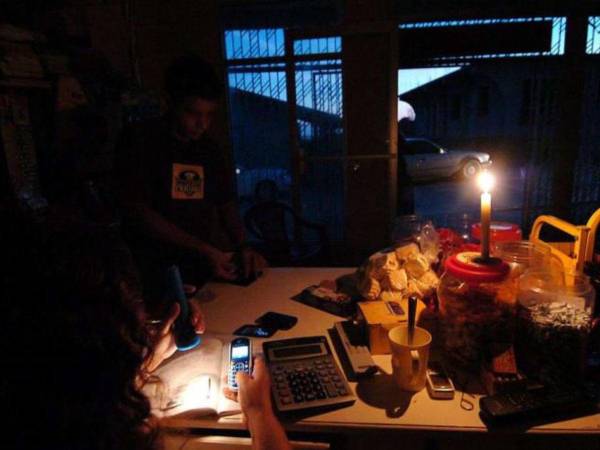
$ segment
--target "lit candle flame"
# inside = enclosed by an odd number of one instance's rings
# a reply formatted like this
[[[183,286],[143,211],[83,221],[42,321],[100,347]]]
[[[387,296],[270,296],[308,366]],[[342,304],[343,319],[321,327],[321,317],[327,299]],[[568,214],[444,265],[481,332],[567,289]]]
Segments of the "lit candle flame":
[[[496,180],[494,175],[486,170],[481,172],[478,176],[477,181],[478,185],[483,192],[490,192],[494,188]]]

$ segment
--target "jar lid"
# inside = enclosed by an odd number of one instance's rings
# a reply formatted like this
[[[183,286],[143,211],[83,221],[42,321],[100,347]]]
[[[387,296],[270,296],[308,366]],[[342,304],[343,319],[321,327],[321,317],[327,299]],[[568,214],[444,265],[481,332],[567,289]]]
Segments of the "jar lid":
[[[479,252],[471,252],[467,251],[449,257],[445,262],[445,268],[450,274],[459,279],[469,282],[499,282],[504,280],[508,275],[510,268],[507,263],[498,258],[490,258],[487,262],[483,263],[480,261],[481,255]]]
[[[522,238],[522,233],[520,227],[516,224],[505,222],[491,222],[490,227],[490,240],[495,242],[521,240]],[[481,223],[474,223],[471,227],[471,235],[474,239],[481,240]]]

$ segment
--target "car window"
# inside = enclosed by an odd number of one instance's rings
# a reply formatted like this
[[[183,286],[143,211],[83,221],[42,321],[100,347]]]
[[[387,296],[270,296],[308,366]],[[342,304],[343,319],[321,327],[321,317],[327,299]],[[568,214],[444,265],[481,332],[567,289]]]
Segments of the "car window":
[[[427,141],[421,140],[414,141],[408,141],[406,144],[408,154],[418,155],[421,154],[439,154],[439,148]]]

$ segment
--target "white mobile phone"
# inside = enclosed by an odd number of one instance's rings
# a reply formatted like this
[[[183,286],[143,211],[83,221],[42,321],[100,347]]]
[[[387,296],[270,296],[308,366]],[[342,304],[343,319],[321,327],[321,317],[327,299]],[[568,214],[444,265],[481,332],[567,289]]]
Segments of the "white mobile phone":
[[[241,337],[231,341],[230,346],[229,358],[228,385],[232,390],[237,391],[238,387],[236,380],[236,373],[242,371],[242,372],[251,373],[252,369],[252,355],[251,340]]]
[[[452,399],[454,396],[454,386],[451,380],[446,373],[441,363],[437,362],[430,362],[426,374],[426,383],[429,394],[433,399]]]

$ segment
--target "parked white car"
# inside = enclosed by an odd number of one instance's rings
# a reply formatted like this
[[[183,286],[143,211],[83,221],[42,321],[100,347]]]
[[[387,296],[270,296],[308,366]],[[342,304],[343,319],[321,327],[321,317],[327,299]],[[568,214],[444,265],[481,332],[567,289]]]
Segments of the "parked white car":
[[[399,149],[406,164],[406,169],[410,178],[416,180],[447,178],[458,175],[463,178],[469,179],[473,177],[481,170],[492,163],[489,153],[464,150],[449,150],[425,138],[405,138],[405,150]]]

